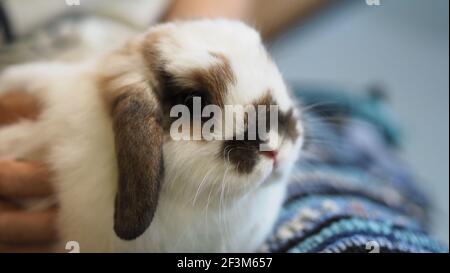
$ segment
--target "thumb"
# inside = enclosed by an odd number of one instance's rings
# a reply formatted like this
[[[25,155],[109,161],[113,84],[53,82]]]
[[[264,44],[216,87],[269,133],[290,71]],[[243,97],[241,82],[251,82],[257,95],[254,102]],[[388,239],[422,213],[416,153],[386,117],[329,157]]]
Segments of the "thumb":
[[[50,178],[50,172],[46,165],[39,162],[26,162],[10,160],[0,160],[0,196],[12,198],[44,197],[53,193],[51,184],[49,180]]]

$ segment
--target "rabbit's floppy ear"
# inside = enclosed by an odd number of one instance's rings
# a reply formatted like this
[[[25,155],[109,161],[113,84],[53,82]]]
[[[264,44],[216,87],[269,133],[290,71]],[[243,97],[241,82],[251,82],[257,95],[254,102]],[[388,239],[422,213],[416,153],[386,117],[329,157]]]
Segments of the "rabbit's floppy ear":
[[[118,237],[125,240],[133,240],[145,232],[152,220],[157,206],[163,173],[163,159],[162,155],[163,133],[161,122],[162,112],[156,99],[152,97],[147,89],[135,89],[128,90],[116,98],[112,106],[112,115],[116,154],[118,166],[118,188],[115,201],[114,224],[114,230]]]

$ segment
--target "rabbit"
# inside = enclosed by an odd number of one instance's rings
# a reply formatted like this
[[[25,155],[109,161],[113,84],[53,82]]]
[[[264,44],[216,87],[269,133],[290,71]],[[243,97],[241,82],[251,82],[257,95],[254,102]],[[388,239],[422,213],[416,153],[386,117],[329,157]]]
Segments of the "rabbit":
[[[300,156],[303,139],[303,128],[299,109],[290,94],[278,69],[263,46],[259,33],[245,23],[224,19],[201,19],[160,24],[150,28],[147,32],[129,41],[122,47],[92,59],[78,63],[44,62],[11,66],[2,72],[0,78],[0,95],[13,90],[22,90],[38,98],[42,110],[36,122],[24,121],[0,129],[0,157],[34,159],[44,161],[50,166],[59,207],[58,220],[59,243],[55,247],[56,252],[65,252],[66,243],[74,241],[79,244],[80,252],[257,252],[273,228],[284,199],[289,176],[296,160]],[[170,115],[170,109],[175,105],[187,105],[193,96],[198,97],[206,103],[223,109],[225,105],[276,105],[278,110],[278,131],[269,131],[268,138],[277,137],[270,151],[260,151],[257,144],[263,140],[173,140],[169,129],[174,119]]]

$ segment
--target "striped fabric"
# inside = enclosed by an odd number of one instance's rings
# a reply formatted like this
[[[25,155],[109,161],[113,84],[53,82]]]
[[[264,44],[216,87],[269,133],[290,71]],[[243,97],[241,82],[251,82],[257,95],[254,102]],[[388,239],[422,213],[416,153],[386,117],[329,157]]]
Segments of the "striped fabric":
[[[402,139],[379,94],[362,97],[346,96],[344,92],[331,92],[320,90],[304,90],[297,88],[296,93],[306,105],[314,105],[307,111],[305,120],[308,132],[306,150],[303,157],[298,163],[288,191],[288,196],[273,233],[261,251],[301,253],[310,252],[341,253],[346,252],[448,252],[448,248],[434,240],[427,233],[427,211],[429,206],[425,197],[416,189],[414,181],[407,168],[396,156],[396,146]]]

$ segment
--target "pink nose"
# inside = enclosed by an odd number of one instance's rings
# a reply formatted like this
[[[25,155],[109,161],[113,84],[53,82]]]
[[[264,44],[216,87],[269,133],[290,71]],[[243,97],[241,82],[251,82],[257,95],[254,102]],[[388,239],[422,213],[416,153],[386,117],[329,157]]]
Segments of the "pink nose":
[[[275,151],[262,151],[260,152],[261,154],[262,155],[269,158],[274,160],[275,162],[276,160],[276,156],[277,158],[278,151],[274,150]]]

